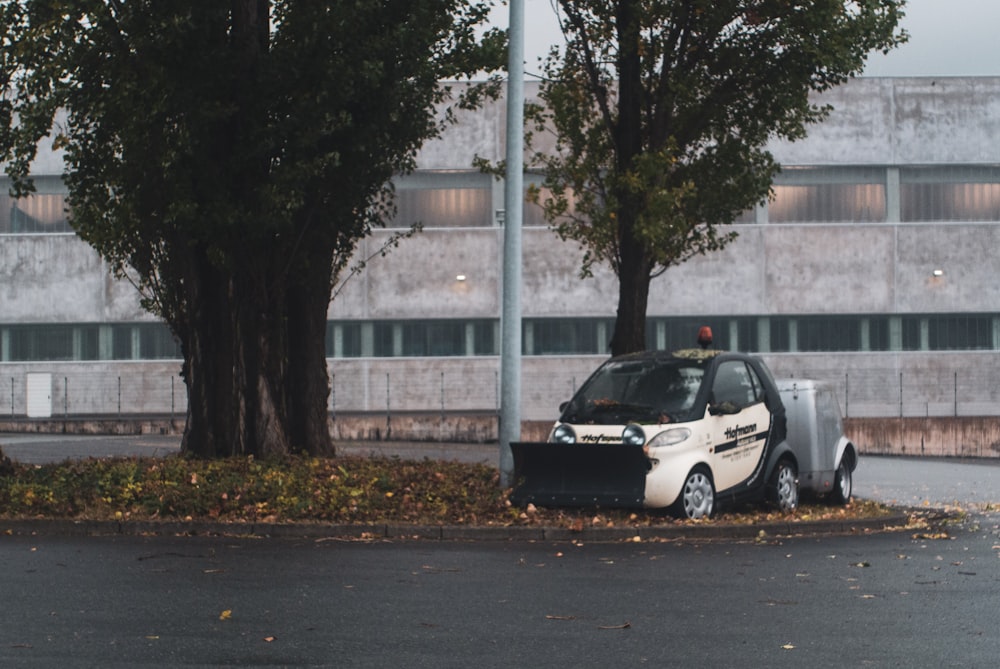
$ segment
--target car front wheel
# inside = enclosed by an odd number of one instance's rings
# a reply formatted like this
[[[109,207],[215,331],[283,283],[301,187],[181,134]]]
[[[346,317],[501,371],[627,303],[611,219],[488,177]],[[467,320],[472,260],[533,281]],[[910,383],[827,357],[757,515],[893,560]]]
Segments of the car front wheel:
[[[681,493],[674,505],[674,512],[679,516],[691,519],[709,518],[714,510],[714,486],[709,472],[704,467],[697,467],[690,472],[685,480]]]
[[[767,490],[769,501],[781,511],[786,513],[793,511],[797,508],[799,499],[797,472],[795,465],[787,459],[783,459],[778,463],[773,472]]]
[[[847,457],[841,459],[841,461],[835,474],[834,485],[830,495],[831,502],[838,505],[846,505],[850,500],[852,495],[853,481],[853,476],[850,466],[846,463]]]

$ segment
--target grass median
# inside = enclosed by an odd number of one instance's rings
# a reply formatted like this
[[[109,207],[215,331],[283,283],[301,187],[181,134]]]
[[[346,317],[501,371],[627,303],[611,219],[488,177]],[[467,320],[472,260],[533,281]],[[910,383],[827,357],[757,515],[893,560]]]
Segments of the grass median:
[[[477,527],[532,525],[577,529],[594,526],[662,526],[688,523],[749,524],[777,521],[794,522],[880,518],[899,512],[875,502],[855,500],[847,506],[828,506],[820,500],[803,504],[792,514],[782,514],[762,504],[726,509],[708,521],[679,520],[659,511],[584,508],[576,509],[523,508],[509,503],[509,491],[501,488],[495,466],[424,459],[420,461],[378,456],[348,456],[328,459],[302,457],[262,460],[251,458],[196,460],[177,455],[163,458],[126,458],[92,459],[43,465],[8,464],[0,473],[0,517],[105,520],[209,520],[217,522],[250,523],[314,522],[340,524],[367,524],[386,523]]]

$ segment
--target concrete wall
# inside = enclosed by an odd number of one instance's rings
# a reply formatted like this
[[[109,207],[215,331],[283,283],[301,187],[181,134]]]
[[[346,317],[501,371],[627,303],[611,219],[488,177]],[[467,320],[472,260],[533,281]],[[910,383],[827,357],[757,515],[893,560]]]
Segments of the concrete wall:
[[[653,282],[648,313],[652,316],[873,313],[996,312],[1000,303],[1000,224],[946,223],[938,224],[740,225],[740,238],[727,249],[672,269]],[[799,143],[774,142],[777,160],[792,165],[1000,164],[1000,77],[941,79],[857,79],[816,99],[835,106],[830,118]],[[348,283],[329,308],[334,319],[498,318],[500,307],[501,228],[428,229],[379,258]],[[930,354],[888,353],[767,355],[769,362],[781,376],[819,376],[841,383],[849,415],[867,416],[918,415],[995,415],[1000,413],[998,356],[995,351]],[[137,295],[129,284],[112,280],[98,255],[72,235],[7,235],[0,237],[0,323],[105,323],[153,319],[139,308]],[[498,361],[494,358],[336,360],[329,363],[333,378],[332,411],[352,412],[411,411],[495,411]],[[0,413],[23,414],[24,373],[49,370],[55,379],[56,411],[62,394],[69,414],[116,413],[122,377],[128,411],[165,412],[182,404],[175,363],[5,363],[0,366]],[[527,317],[613,317],[617,303],[617,281],[607,268],[598,267],[593,278],[578,278],[583,252],[542,227],[524,230],[523,314]],[[475,113],[461,112],[462,123],[422,149],[417,160],[423,170],[467,170],[476,155],[499,160],[503,155],[503,101]],[[601,356],[525,359],[523,413],[527,420],[551,420],[558,405],[591,373]],[[60,154],[43,152],[35,168],[39,174],[59,172]],[[377,251],[389,233],[381,230],[359,245],[359,260]]]
[[[649,316],[690,315],[859,314],[992,312],[1000,305],[1000,259],[994,251],[1000,247],[1000,223],[903,224],[857,224],[735,225],[740,237],[723,251],[699,257],[669,270],[652,282],[648,311]],[[370,263],[362,275],[350,281],[328,310],[334,319],[497,317],[499,310],[501,230],[495,228],[429,229]],[[615,316],[618,282],[609,268],[597,267],[592,278],[579,277],[583,253],[574,243],[560,241],[546,228],[528,228],[523,233],[523,313],[526,317]],[[366,251],[390,233],[379,231],[365,244]],[[457,273],[468,278],[456,283]],[[939,268],[944,276],[931,276]]]
[[[1000,77],[918,77],[884,78],[855,78],[842,86],[812,97],[815,104],[833,107],[829,117],[821,124],[810,127],[807,139],[796,142],[774,140],[769,147],[780,163],[792,165],[915,165],[1000,163],[1000,144],[989,140],[1000,136]],[[460,123],[439,139],[425,145],[417,156],[420,169],[461,169],[470,167],[477,155],[498,162],[505,154],[505,103],[502,99],[477,112],[460,112]],[[537,148],[544,151],[553,147],[552,136],[536,135]],[[538,81],[524,84],[527,99],[537,99]]]
[[[74,235],[68,234],[49,235],[0,235],[0,321],[4,324],[29,323],[103,323],[119,321],[153,321],[153,317],[141,309],[136,291],[129,282],[113,280],[106,264],[91,247]]]

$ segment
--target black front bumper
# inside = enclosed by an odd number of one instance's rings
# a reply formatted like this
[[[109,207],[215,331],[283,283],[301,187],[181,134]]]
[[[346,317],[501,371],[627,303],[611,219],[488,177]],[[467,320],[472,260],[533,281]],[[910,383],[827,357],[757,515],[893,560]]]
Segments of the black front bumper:
[[[643,506],[646,475],[650,464],[641,447],[621,444],[600,445],[515,442],[511,446],[515,468],[515,487],[511,496],[513,502],[520,505],[531,503],[543,506],[593,506],[630,508]]]

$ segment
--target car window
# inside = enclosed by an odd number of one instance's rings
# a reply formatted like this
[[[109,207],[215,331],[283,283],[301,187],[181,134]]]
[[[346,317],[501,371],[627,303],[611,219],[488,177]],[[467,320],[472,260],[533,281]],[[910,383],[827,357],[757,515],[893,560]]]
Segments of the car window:
[[[717,404],[728,402],[740,408],[753,404],[760,400],[762,385],[756,374],[744,361],[727,361],[720,364],[717,370],[713,385],[713,401]]]
[[[654,421],[666,415],[673,420],[681,420],[693,406],[704,374],[704,366],[697,361],[617,361],[606,364],[589,380],[569,404],[564,415],[564,420],[615,423],[629,420]]]

